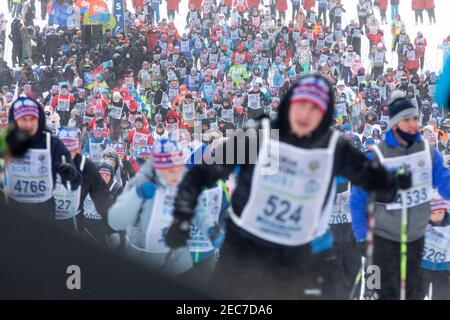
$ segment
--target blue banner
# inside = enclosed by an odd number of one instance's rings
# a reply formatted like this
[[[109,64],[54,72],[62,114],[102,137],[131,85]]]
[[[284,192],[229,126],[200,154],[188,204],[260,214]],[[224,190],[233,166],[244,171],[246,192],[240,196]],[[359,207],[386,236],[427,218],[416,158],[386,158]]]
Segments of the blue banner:
[[[114,29],[113,28],[113,32],[114,36],[120,29],[120,33],[125,31],[125,17],[124,0],[114,0],[113,9],[113,14],[115,18],[116,22],[116,25]]]

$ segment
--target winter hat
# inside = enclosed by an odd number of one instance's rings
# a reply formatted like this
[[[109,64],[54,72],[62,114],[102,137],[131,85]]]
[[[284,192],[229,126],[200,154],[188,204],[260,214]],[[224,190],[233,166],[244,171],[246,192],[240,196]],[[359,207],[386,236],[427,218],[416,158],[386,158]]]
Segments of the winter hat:
[[[297,83],[293,90],[293,92],[290,100],[290,104],[297,102],[309,102],[318,107],[324,114],[327,110],[330,97],[329,91],[330,91],[329,87],[325,81],[321,77],[314,75],[303,77],[298,83]]]
[[[447,210],[448,208],[447,201],[445,200],[436,193],[435,194],[431,201],[430,202],[430,206],[431,212],[437,211],[440,210]]]
[[[352,129],[351,124],[349,124],[348,122],[343,125],[342,129],[344,132],[347,131],[352,131]]]
[[[405,97],[401,97],[394,100],[389,104],[389,125],[391,128],[401,121],[408,118],[415,116],[419,116],[419,112],[417,108],[413,105],[409,99]]]
[[[152,156],[152,147],[150,146],[144,146],[146,147],[139,148],[139,150],[137,152],[137,157],[143,159],[147,159]]]
[[[100,174],[109,174],[110,176],[114,176],[114,169],[110,163],[105,161],[106,162],[103,162],[99,165],[98,170]]]
[[[374,145],[375,143],[373,138],[367,138],[365,142],[366,146],[370,145]]]
[[[121,100],[122,98],[122,94],[121,96],[120,92],[116,91],[114,91],[112,96],[112,100],[114,101],[118,101],[117,102]]]
[[[73,151],[78,149],[80,145],[79,142],[79,138],[78,131],[74,128],[65,127],[61,127],[59,130],[58,137],[59,139],[69,151]]]
[[[22,118],[28,116],[33,117],[37,119],[39,119],[39,109],[40,107],[36,101],[27,97],[20,97],[15,101],[14,101],[11,108],[13,109],[13,116],[15,121],[17,121]]]
[[[173,168],[183,166],[184,164],[184,154],[183,150],[181,146],[177,141],[166,139],[157,140],[153,147],[153,167],[160,170]]]
[[[123,143],[118,143],[114,145],[113,148],[119,156],[120,155],[125,155],[125,147]]]

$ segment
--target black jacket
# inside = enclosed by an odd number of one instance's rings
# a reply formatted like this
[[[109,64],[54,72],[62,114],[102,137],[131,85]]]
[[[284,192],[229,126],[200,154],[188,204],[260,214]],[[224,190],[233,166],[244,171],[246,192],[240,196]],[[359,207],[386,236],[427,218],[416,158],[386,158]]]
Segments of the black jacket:
[[[108,189],[98,171],[96,164],[87,158],[82,172],[83,180],[81,191],[81,195],[79,211],[83,212],[83,203],[89,193],[94,203],[96,209],[102,218],[106,219],[108,209],[112,206],[113,202],[112,198],[109,196]],[[82,154],[77,154],[74,159],[74,162],[79,171],[82,159]]]
[[[361,186],[367,190],[382,190],[388,193],[390,198],[395,197],[396,187],[396,180],[381,167],[374,169],[370,166],[369,160],[346,139],[341,136],[337,142],[334,162],[333,173],[334,177],[339,175],[348,178],[353,184]],[[229,175],[237,166],[233,164],[226,164],[226,155],[224,151],[222,155],[215,155],[215,159],[221,158],[223,164],[199,164],[194,166],[185,176],[179,187],[174,206],[174,216],[181,219],[191,219],[197,202],[197,198],[204,186],[211,186],[219,179],[227,179]],[[280,106],[280,110],[277,119],[271,123],[271,127],[279,130],[280,141],[305,149],[322,148],[328,146],[332,133],[331,125],[334,108],[334,93],[330,85],[330,103],[322,121],[316,129],[308,136],[299,138],[291,132],[288,119],[289,100],[292,93],[292,87],[287,93]],[[243,209],[248,201],[252,186],[251,184],[254,166],[255,159],[249,159],[249,145],[258,145],[258,134],[253,142],[249,137],[245,137],[245,164],[240,164],[236,188],[232,197],[232,206],[236,215],[240,216]],[[243,132],[229,139],[234,139],[234,152],[235,158],[233,163],[238,163],[236,156],[238,152],[238,138]],[[240,229],[239,231],[249,237],[254,237],[238,227],[229,219],[229,227]],[[263,243],[269,246],[275,246],[264,241],[257,239],[258,243]],[[331,183],[328,188],[327,200],[330,195]],[[256,122],[255,127],[259,128],[262,123]],[[226,146],[220,150],[228,150]]]

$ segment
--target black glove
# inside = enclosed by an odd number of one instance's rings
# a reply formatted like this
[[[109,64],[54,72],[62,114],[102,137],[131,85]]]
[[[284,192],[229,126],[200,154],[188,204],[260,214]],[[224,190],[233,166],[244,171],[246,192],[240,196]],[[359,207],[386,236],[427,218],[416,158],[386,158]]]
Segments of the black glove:
[[[63,181],[73,181],[76,179],[77,175],[77,170],[74,165],[73,165],[69,163],[63,163],[65,164],[61,164],[59,168],[59,173]]]
[[[405,169],[401,169],[396,172],[397,185],[400,190],[405,190],[411,188],[412,184],[412,176],[411,171]]]
[[[366,257],[367,255],[367,240],[362,240],[357,243],[358,249],[358,251],[362,257]]]
[[[176,218],[168,230],[165,239],[166,243],[170,248],[174,249],[186,246],[190,236],[191,224],[186,220],[181,220]]]
[[[16,126],[12,126],[14,127],[10,128],[6,137],[6,141],[8,146],[8,150],[10,154],[13,158],[19,158],[23,156],[27,152],[31,145],[32,138],[26,133],[20,130]]]

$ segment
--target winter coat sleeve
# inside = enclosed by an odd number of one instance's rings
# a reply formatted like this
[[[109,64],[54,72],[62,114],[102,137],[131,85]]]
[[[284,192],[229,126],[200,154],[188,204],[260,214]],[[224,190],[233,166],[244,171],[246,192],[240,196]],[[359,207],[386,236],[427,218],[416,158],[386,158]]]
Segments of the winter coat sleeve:
[[[108,210],[113,204],[112,198],[109,194],[107,187],[99,173],[96,166],[92,161],[86,160],[85,168],[86,172],[89,176],[89,186],[88,191],[94,203],[95,207],[97,211],[102,217],[106,221],[107,214]]]
[[[397,192],[397,186],[395,176],[391,173],[387,172],[381,165],[376,169],[372,169],[370,165],[371,160],[358,150],[353,146],[351,145],[349,141],[342,137],[340,137],[336,148],[335,157],[335,175],[343,176],[347,178],[355,185],[359,186],[368,191],[381,191],[377,193],[377,200],[388,203],[393,201]]]
[[[251,141],[249,137],[240,129],[236,134],[220,144],[214,150],[214,155],[204,158],[204,164],[196,164],[187,172],[179,186],[178,193],[175,199],[174,210],[174,216],[183,219],[191,219],[195,208],[197,204],[197,199],[204,187],[212,187],[219,179],[226,180],[230,173],[233,171],[237,164],[253,163],[254,159],[250,159],[249,145],[257,145],[255,141]],[[247,150],[245,153],[245,159],[238,158],[237,155],[243,152],[239,149],[243,146]],[[234,150],[234,154],[227,159],[227,150]],[[213,159],[215,163],[211,163]],[[230,146],[231,143],[235,145]]]
[[[433,149],[433,187],[437,189],[440,195],[447,200],[450,200],[450,170],[444,166],[444,161],[441,155],[437,149]]]
[[[352,219],[352,226],[354,235],[357,241],[361,241],[365,239],[367,234],[367,217],[366,210],[367,200],[368,194],[362,189],[358,187],[352,187],[351,192],[350,203],[350,207]]]
[[[144,204],[145,200],[141,199],[138,195],[135,187],[128,189],[119,196],[115,204],[109,209],[108,214],[108,223],[111,228],[117,231],[125,231],[127,227],[134,224],[136,220],[140,207]]]
[[[52,165],[53,181],[56,181],[56,174],[59,173],[60,167],[63,161],[63,155],[65,158],[65,162],[73,164],[70,153],[59,139],[52,137],[51,140],[51,147]],[[80,172],[76,169],[76,176],[75,180],[71,181],[71,187],[73,191],[77,189],[81,184],[82,182],[82,176]]]

